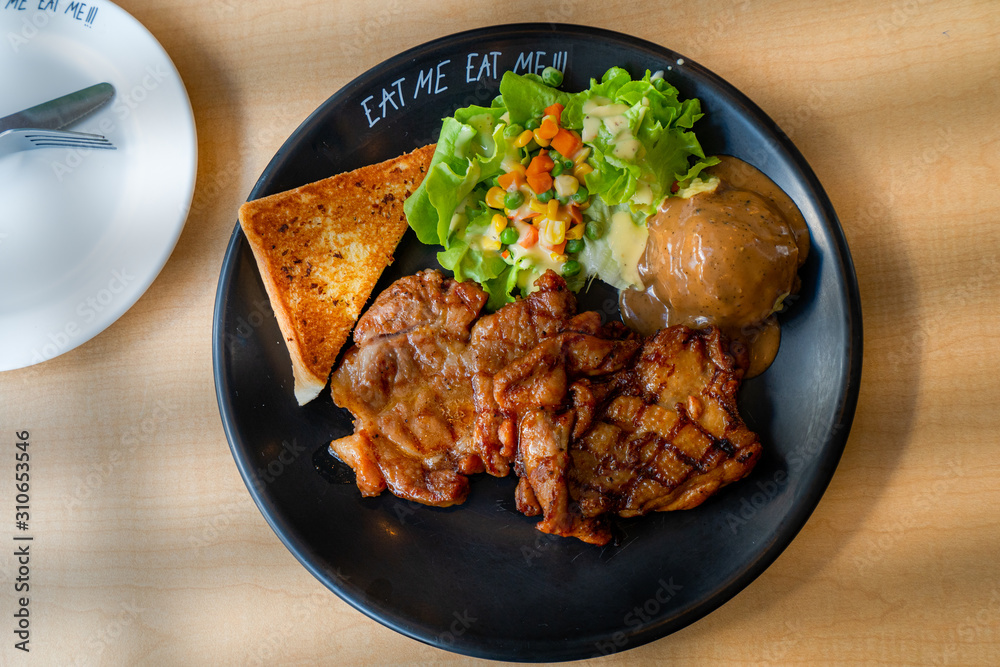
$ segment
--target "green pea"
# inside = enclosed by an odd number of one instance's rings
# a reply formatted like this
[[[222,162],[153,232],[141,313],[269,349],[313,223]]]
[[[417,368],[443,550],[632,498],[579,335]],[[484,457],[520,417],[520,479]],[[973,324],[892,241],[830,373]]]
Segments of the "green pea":
[[[577,204],[582,204],[589,200],[590,194],[586,187],[581,185],[574,194],[570,196],[571,201]]]
[[[585,234],[588,239],[593,240],[599,240],[603,234],[603,226],[598,220],[590,220],[586,223],[585,230]]]
[[[571,170],[574,168],[575,164],[573,160],[568,158],[562,160],[562,163],[564,170]]]
[[[563,167],[562,162],[556,161],[551,169],[551,175],[554,177],[558,176],[563,173]]]
[[[566,242],[565,250],[567,254],[577,254],[584,249],[585,243],[582,239],[571,239]]]
[[[526,121],[524,125],[525,129],[534,131],[540,127],[540,120],[536,118],[532,118]]]
[[[501,232],[500,237],[501,244],[509,245],[516,243],[519,238],[519,233],[515,227],[508,226]]]
[[[521,206],[524,201],[524,196],[519,190],[506,195],[504,199],[504,204],[507,209],[515,209]]]
[[[524,130],[523,126],[516,124],[506,126],[502,135],[506,138],[515,138],[519,136]]]
[[[554,191],[550,187],[550,189],[536,195],[536,197],[540,202],[545,203],[551,200],[555,195]]]
[[[579,273],[582,267],[579,261],[573,260],[569,260],[563,264],[562,268],[562,272],[563,276],[568,277],[572,277]]]
[[[553,67],[545,67],[541,75],[542,83],[551,87],[559,87],[563,82],[564,77],[561,71]]]

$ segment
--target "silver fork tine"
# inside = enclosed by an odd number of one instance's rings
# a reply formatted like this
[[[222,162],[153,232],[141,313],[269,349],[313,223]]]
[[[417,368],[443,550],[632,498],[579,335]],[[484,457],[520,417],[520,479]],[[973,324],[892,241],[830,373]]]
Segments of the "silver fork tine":
[[[0,133],[0,156],[25,150],[59,147],[64,148],[80,148],[110,150],[116,150],[115,146],[102,135],[65,131],[59,131],[28,129],[16,129]]]
[[[115,147],[108,140],[98,140],[94,141],[90,140],[62,139],[29,139],[34,146],[41,147],[78,146],[82,146],[98,148],[114,149]]]
[[[48,147],[69,146],[113,149],[115,148],[103,135],[63,131],[29,131],[23,136],[39,147]]]
[[[48,130],[42,131],[24,130],[24,136],[31,138],[71,139],[88,140],[94,140],[107,141],[103,135],[77,132],[63,131],[52,131]]]

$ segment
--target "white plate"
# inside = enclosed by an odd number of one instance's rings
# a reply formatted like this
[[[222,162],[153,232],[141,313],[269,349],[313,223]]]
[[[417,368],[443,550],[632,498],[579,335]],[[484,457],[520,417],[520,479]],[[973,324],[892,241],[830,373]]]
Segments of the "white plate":
[[[112,82],[118,93],[112,102],[70,129],[105,134],[118,150],[85,152],[57,148],[28,151],[0,158],[0,371],[36,364],[73,349],[105,330],[134,304],[157,276],[178,240],[192,201],[197,162],[197,143],[191,103],[175,66],[156,39],[128,13],[108,1],[4,0],[0,5],[0,117],[103,81]]]

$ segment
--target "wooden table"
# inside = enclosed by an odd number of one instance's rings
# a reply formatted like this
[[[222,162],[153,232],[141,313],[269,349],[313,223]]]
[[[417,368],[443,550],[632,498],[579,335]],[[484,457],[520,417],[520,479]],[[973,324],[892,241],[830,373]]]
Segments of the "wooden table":
[[[397,52],[451,32],[504,22],[544,20],[604,26],[663,44],[709,67],[750,96],[787,131],[817,173],[837,209],[853,254],[864,304],[865,358],[859,407],[843,460],[822,502],[799,536],[762,576],[718,611],[666,639],[597,661],[603,664],[870,662],[900,664],[999,664],[1000,656],[1000,381],[997,371],[1000,277],[1000,10],[990,1],[943,3],[909,0],[886,3],[711,2],[687,3],[503,2],[472,11],[472,3],[449,0],[371,3],[310,0],[121,0],[121,4],[151,30],[173,58],[190,92],[199,131],[199,171],[193,209],[175,252],[147,294],[118,322],[84,346],[38,366],[0,374],[0,422],[5,460],[12,457],[14,431],[30,430],[33,470],[32,652],[36,664],[257,664],[281,661],[330,664],[455,664],[468,659],[415,642],[370,620],[332,595],[297,562],[265,523],[238,475],[220,423],[213,384],[210,334],[217,277],[238,207],[279,145],[313,109],[351,79]],[[26,656],[12,647],[12,558],[4,546],[0,664],[20,664]],[[3,508],[13,504],[11,472],[3,472]],[[9,546],[13,528],[5,519],[0,539]]]

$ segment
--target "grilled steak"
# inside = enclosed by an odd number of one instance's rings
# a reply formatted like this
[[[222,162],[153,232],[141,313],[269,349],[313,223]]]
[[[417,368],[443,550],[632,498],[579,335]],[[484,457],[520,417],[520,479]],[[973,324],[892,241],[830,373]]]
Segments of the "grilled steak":
[[[760,442],[739,417],[735,400],[742,372],[727,353],[725,341],[717,330],[694,331],[682,326],[663,330],[644,342],[630,338],[610,340],[599,335],[563,333],[547,340],[500,372],[494,379],[495,397],[504,417],[501,431],[513,429],[517,437],[518,508],[527,515],[543,514],[538,530],[603,545],[611,539],[608,515],[627,517],[658,511],[692,508],[700,504],[720,487],[748,475],[761,453]]]
[[[355,433],[330,444],[335,454],[355,470],[362,495],[373,496],[388,488],[395,495],[429,505],[444,506],[463,502],[468,492],[468,474],[486,471],[498,476],[507,475],[515,453],[512,447],[504,448],[497,438],[491,376],[546,337],[557,332],[575,312],[576,301],[563,280],[550,272],[538,280],[536,292],[476,321],[488,296],[473,282],[456,282],[433,270],[400,279],[379,296],[358,323],[354,336],[356,345],[349,350],[330,381],[334,401],[354,414]]]
[[[334,401],[354,413],[356,433],[330,443],[335,454],[355,471],[360,492],[369,497],[388,489],[397,496],[430,505],[445,506],[463,502],[469,491],[468,475],[481,472],[504,477],[513,465],[520,478],[516,495],[518,509],[528,515],[543,515],[539,530],[604,545],[611,539],[609,517],[696,507],[719,488],[748,474],[760,455],[760,442],[740,419],[735,400],[745,363],[735,362],[720,331],[672,327],[643,340],[620,324],[602,325],[598,313],[575,314],[576,301],[562,279],[550,272],[539,279],[534,293],[487,316],[479,317],[488,296],[472,282],[459,283],[432,270],[399,280],[379,296],[357,324],[355,342],[330,380]]]

